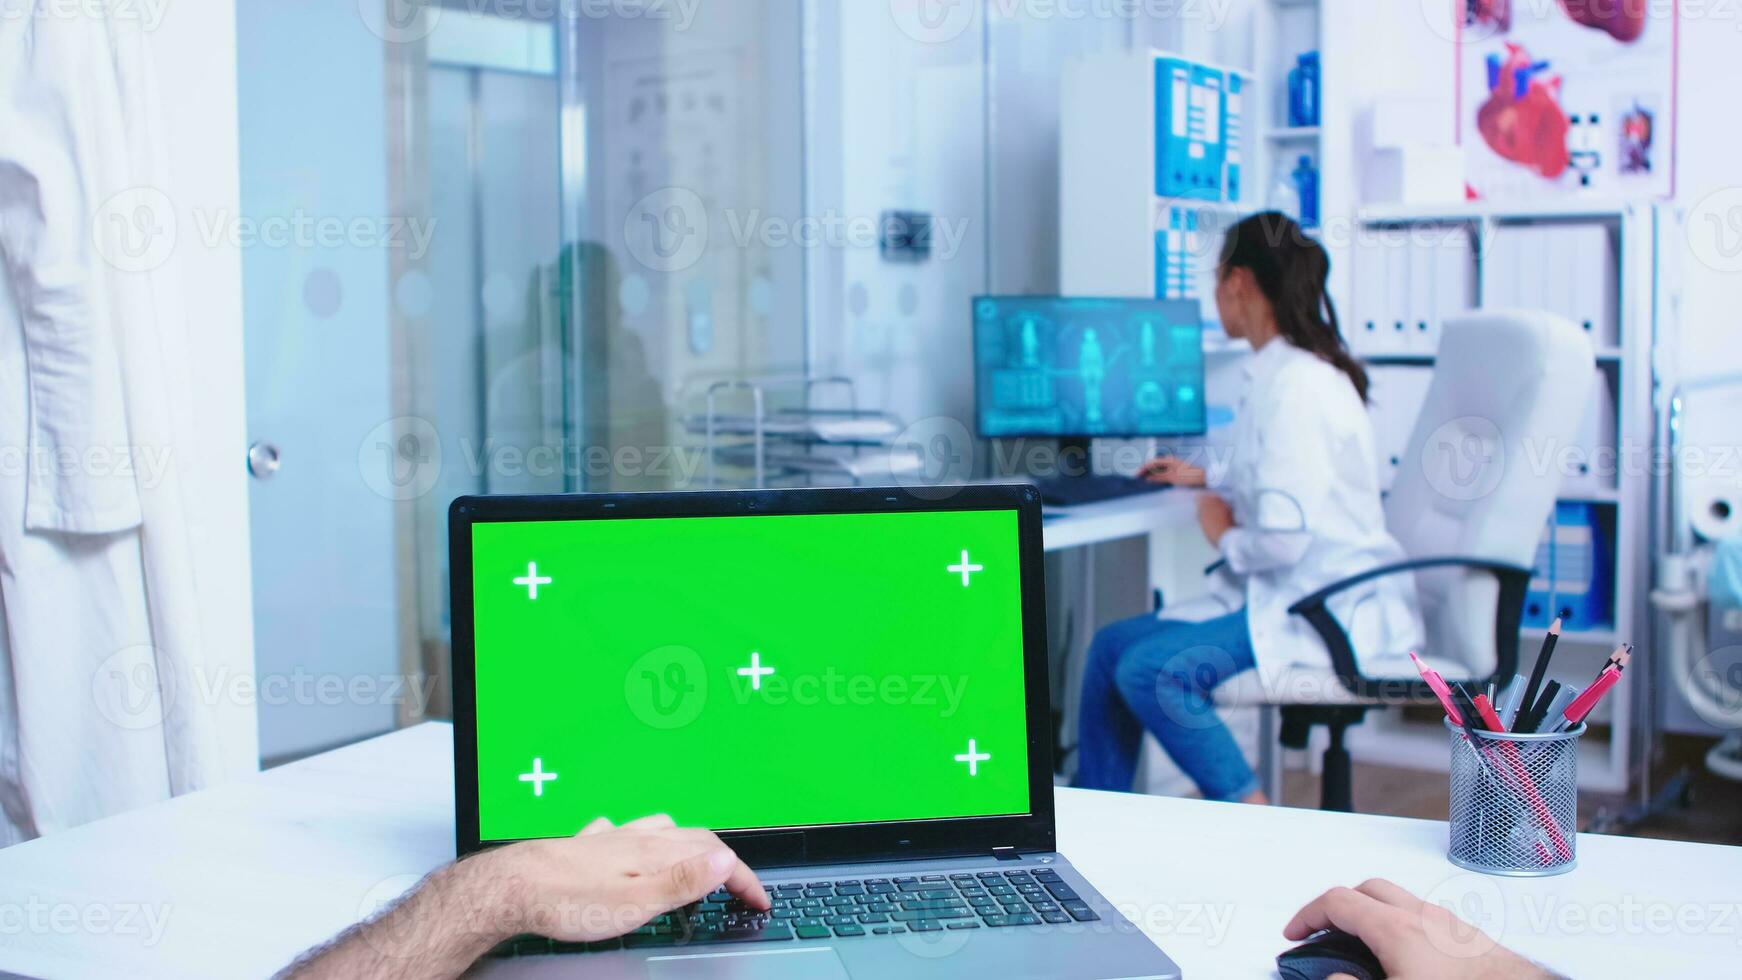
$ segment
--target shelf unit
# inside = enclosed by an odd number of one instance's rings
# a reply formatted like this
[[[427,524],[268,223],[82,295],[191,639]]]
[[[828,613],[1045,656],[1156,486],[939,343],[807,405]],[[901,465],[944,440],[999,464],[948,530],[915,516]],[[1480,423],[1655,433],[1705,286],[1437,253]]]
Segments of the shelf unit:
[[[1251,145],[1255,108],[1246,101],[1253,82],[1246,68],[1186,59],[1240,77],[1242,103],[1228,141],[1239,140],[1241,197],[1232,201],[1169,196],[1157,193],[1163,141],[1156,130],[1167,93],[1157,91],[1156,58],[1178,56],[1155,49],[1075,60],[1065,69],[1061,89],[1059,196],[1060,286],[1065,295],[1182,298],[1195,292],[1201,277],[1184,272],[1184,266],[1202,263],[1222,231],[1252,207],[1253,190],[1268,155],[1263,145]],[[1183,235],[1185,240],[1168,243],[1168,261],[1162,261],[1159,248],[1165,236]],[[1176,268],[1172,256],[1183,257]],[[1184,229],[1175,220],[1190,222]]]
[[[1320,50],[1322,65],[1323,33],[1319,0],[1263,0],[1255,9],[1253,62],[1257,99],[1253,110],[1254,128],[1262,133],[1262,147],[1257,148],[1261,159],[1253,198],[1268,207],[1278,177],[1291,171],[1301,155],[1309,156],[1322,175],[1324,164],[1321,148],[1322,125],[1294,126],[1288,119],[1288,75],[1297,55],[1307,50]],[[1326,209],[1324,182],[1321,178],[1319,209],[1321,220],[1332,211]],[[1321,73],[1320,95],[1321,117],[1329,101],[1325,96],[1326,87]]]
[[[1649,467],[1627,467],[1626,455],[1654,445],[1652,352],[1657,319],[1654,280],[1663,215],[1649,204],[1580,201],[1530,208],[1485,205],[1369,208],[1357,212],[1356,235],[1378,235],[1387,231],[1456,228],[1468,233],[1475,266],[1467,306],[1477,309],[1490,305],[1501,270],[1493,267],[1496,236],[1508,229],[1596,225],[1606,230],[1614,268],[1613,342],[1594,343],[1598,370],[1608,380],[1607,401],[1598,407],[1610,417],[1615,466],[1561,492],[1561,502],[1593,504],[1603,516],[1597,522],[1609,560],[1612,623],[1564,631],[1555,660],[1557,675],[1577,677],[1589,667],[1592,673],[1618,642],[1649,640],[1646,599],[1649,583]],[[1608,696],[1593,719],[1610,732],[1607,742],[1592,736],[1581,750],[1581,785],[1618,794],[1630,788],[1635,697],[1625,689]],[[1351,749],[1357,757],[1375,762],[1443,769],[1448,759],[1440,726],[1407,721],[1395,713],[1383,713],[1351,733]],[[1345,328],[1351,347],[1373,365],[1433,367],[1431,352],[1361,354],[1366,313],[1360,305],[1375,294],[1370,287],[1377,251],[1353,248],[1354,301]],[[1523,629],[1521,650],[1527,667],[1546,630],[1538,626]],[[1622,688],[1630,688],[1637,671],[1624,676]],[[1398,419],[1386,422],[1406,429]]]
[[[1258,0],[1250,51],[1222,63],[1193,53],[1145,49],[1118,56],[1097,56],[1069,66],[1062,84],[1060,195],[1060,290],[1069,295],[1171,296],[1154,260],[1156,232],[1171,228],[1174,212],[1189,212],[1198,230],[1199,266],[1214,260],[1207,251],[1219,243],[1222,232],[1243,217],[1268,207],[1277,176],[1291,170],[1301,152],[1320,162],[1320,126],[1287,127],[1287,73],[1300,51],[1320,48],[1322,14],[1318,0]],[[1237,199],[1216,201],[1158,195],[1149,179],[1155,152],[1153,58],[1172,55],[1241,76],[1239,136],[1242,170]],[[1205,355],[1221,359],[1250,349],[1223,342],[1210,297],[1198,295],[1205,317]],[[1329,202],[1320,188],[1321,215]]]

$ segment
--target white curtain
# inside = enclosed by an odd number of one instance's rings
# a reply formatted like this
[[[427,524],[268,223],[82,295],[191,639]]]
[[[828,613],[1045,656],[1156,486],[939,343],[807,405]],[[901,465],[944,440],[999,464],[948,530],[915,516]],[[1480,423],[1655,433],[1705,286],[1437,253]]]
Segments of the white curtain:
[[[0,844],[30,838],[214,783],[257,766],[254,711],[237,679],[253,677],[249,638],[207,636],[197,598],[196,537],[202,533],[199,484],[187,477],[204,448],[193,443],[193,405],[181,268],[175,250],[176,195],[169,171],[148,31],[133,3],[67,5],[50,0],[0,0],[0,357]]]

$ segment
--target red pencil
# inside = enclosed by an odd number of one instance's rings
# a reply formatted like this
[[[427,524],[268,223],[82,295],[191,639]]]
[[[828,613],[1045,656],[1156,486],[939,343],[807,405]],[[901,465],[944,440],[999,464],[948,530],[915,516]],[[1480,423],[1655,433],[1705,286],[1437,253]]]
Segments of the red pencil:
[[[1605,670],[1592,685],[1583,692],[1565,709],[1564,716],[1568,728],[1583,721],[1607,692],[1620,680],[1620,670],[1614,667]]]
[[[1506,728],[1499,716],[1493,709],[1491,702],[1486,694],[1478,694],[1472,701],[1484,725],[1494,732],[1505,732]]]

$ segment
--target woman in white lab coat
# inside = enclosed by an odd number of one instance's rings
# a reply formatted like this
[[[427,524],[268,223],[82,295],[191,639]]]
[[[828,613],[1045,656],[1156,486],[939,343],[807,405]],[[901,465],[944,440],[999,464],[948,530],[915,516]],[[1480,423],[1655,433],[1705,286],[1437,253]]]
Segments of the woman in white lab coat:
[[[1290,603],[1346,577],[1405,557],[1384,524],[1371,426],[1365,407],[1368,377],[1342,341],[1326,285],[1330,263],[1324,249],[1281,213],[1268,212],[1247,218],[1228,231],[1219,259],[1215,299],[1227,335],[1248,340],[1255,351],[1246,367],[1248,387],[1236,413],[1227,478],[1198,501],[1201,531],[1223,558],[1207,598],[1113,624],[1098,632],[1090,651],[1081,705],[1076,786],[1124,791],[1131,789],[1143,731],[1151,733],[1208,799],[1266,802],[1252,769],[1213,706],[1210,692],[1233,676],[1255,668],[1268,684],[1293,667],[1330,668],[1329,653],[1305,620],[1286,612]],[[1358,651],[1402,652],[1417,644],[1420,632],[1412,582],[1393,575],[1331,603]],[[1204,486],[1203,469],[1165,456],[1144,468],[1149,479],[1186,486]]]

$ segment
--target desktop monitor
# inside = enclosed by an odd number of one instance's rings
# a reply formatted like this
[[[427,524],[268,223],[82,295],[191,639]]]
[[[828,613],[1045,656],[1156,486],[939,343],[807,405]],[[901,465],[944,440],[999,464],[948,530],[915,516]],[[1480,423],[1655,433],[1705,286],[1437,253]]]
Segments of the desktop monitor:
[[[1178,300],[1002,296],[982,296],[973,301],[974,353],[978,429],[982,437],[1132,438],[1195,435],[1205,432],[1205,372],[1200,311],[1196,301]]]

